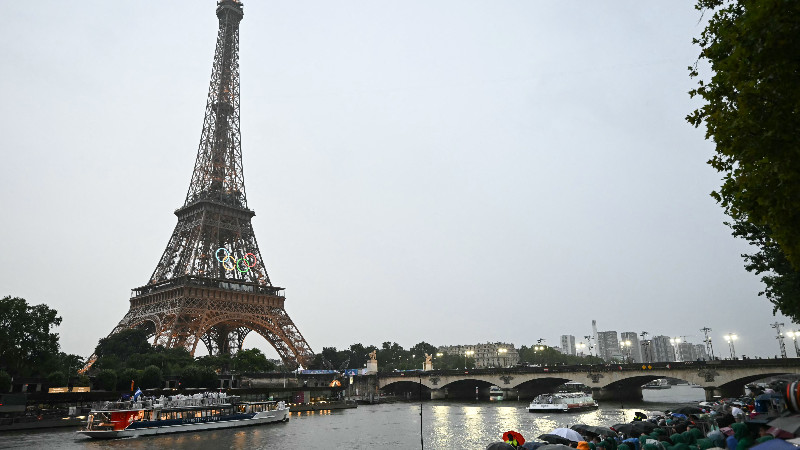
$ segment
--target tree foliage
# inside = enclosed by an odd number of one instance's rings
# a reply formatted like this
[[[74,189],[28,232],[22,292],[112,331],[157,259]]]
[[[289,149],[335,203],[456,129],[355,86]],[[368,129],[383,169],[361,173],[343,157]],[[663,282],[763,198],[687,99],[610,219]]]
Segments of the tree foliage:
[[[559,352],[556,348],[545,346],[543,350],[535,350],[533,345],[529,347],[524,345],[519,348],[519,354],[520,362],[525,363],[543,365],[549,365],[564,364],[568,365],[589,364],[606,364],[602,358],[592,356],[569,355]]]
[[[151,365],[144,368],[140,377],[140,387],[144,389],[150,389],[159,388],[163,387],[164,378],[161,370],[158,366]]]
[[[743,255],[746,269],[758,275],[763,275],[761,279],[765,287],[758,295],[766,297],[774,306],[773,312],[779,310],[796,322],[800,322],[800,273],[794,269],[779,246],[771,237],[767,228],[753,224],[745,220],[739,220],[727,224],[732,228],[734,236],[745,239],[760,250],[756,253]]]
[[[12,379],[10,375],[4,370],[0,370],[0,393],[9,392],[11,388]]]
[[[102,390],[111,391],[116,390],[117,379],[117,375],[115,371],[109,369],[106,369],[99,371],[95,378],[95,388],[98,388]]]
[[[215,371],[208,367],[194,366],[188,366],[183,371],[181,375],[181,386],[187,388],[201,388],[214,389],[219,387],[219,380]]]
[[[796,284],[800,264],[800,158],[800,85],[797,81],[800,70],[800,60],[797,56],[800,45],[800,2],[781,0],[698,0],[696,8],[712,14],[704,31],[693,41],[702,49],[699,58],[710,63],[712,77],[698,80],[698,87],[690,92],[691,97],[699,96],[705,103],[686,118],[695,128],[705,124],[706,138],[714,141],[716,153],[708,163],[723,175],[723,184],[712,195],[734,221],[734,234],[761,246],[758,254],[747,256],[746,267],[757,273],[768,273],[766,296],[785,314],[797,319],[800,302],[797,291],[787,286]],[[691,77],[699,77],[700,69],[690,67]],[[753,225],[758,230],[740,229],[746,223]]]
[[[251,349],[244,349],[237,352],[232,358],[232,364],[236,371],[241,372],[248,372],[252,373],[259,372],[267,372],[275,370],[276,365],[269,361],[263,353],[258,349],[255,348]]]
[[[42,374],[37,366],[43,362],[50,359],[59,353],[59,337],[57,333],[51,332],[51,328],[58,326],[62,319],[57,315],[57,311],[43,304],[32,306],[23,298],[6,296],[0,300],[0,368],[15,376],[22,375],[26,376]]]

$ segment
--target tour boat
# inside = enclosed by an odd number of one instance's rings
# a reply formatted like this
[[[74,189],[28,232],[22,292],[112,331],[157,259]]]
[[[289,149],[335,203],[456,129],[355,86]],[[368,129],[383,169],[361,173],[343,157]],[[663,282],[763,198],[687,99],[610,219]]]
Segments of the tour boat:
[[[289,421],[289,409],[284,402],[267,401],[247,402],[239,401],[239,397],[235,396],[228,397],[223,394],[212,394],[181,395],[141,401],[106,402],[100,407],[92,410],[87,419],[86,428],[77,432],[95,439],[109,439],[205,430],[248,426]]]
[[[668,384],[668,380],[664,378],[660,378],[662,379],[657,379],[649,382],[641,387],[644,389],[668,389],[672,387]]]
[[[551,394],[543,394],[536,397],[530,404],[528,408],[528,412],[567,412],[589,410],[598,408],[598,404],[589,394],[582,392],[562,392]]]
[[[491,386],[489,390],[489,400],[492,401],[500,401],[504,400],[504,395],[503,391],[500,387],[496,386]]]

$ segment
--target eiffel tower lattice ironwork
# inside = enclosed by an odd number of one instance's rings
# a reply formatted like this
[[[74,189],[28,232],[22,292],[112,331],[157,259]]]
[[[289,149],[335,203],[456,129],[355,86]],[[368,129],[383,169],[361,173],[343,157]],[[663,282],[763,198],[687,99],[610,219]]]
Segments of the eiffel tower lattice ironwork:
[[[285,364],[292,367],[309,366],[314,354],[284,308],[283,288],[273,286],[263,263],[251,222],[254,212],[247,207],[242,164],[239,111],[239,24],[243,16],[242,3],[236,0],[220,0],[216,9],[219,25],[213,68],[199,147],[192,177],[184,205],[175,211],[178,221],[167,246],[147,285],[132,290],[129,311],[110,334],[131,328],[147,329],[154,345],[185,348],[194,354],[199,342],[203,342],[211,354],[227,353],[241,349],[245,337],[251,330],[262,336],[275,348]]]

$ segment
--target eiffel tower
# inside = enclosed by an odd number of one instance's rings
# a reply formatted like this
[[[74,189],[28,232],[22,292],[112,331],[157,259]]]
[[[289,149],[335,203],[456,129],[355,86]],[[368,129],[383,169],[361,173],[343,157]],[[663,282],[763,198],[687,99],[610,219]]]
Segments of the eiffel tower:
[[[288,367],[309,366],[314,354],[284,308],[284,289],[273,285],[265,268],[251,222],[254,212],[247,207],[242,164],[239,105],[239,24],[243,17],[243,4],[236,0],[220,0],[216,9],[219,25],[212,73],[200,142],[193,173],[184,204],[174,212],[179,221],[147,285],[132,290],[129,311],[109,335],[131,328],[145,328],[154,345],[185,348],[194,355],[199,342],[203,342],[211,355],[239,351],[247,334],[253,331],[264,337],[276,350]],[[92,356],[84,370],[89,368],[96,358]]]

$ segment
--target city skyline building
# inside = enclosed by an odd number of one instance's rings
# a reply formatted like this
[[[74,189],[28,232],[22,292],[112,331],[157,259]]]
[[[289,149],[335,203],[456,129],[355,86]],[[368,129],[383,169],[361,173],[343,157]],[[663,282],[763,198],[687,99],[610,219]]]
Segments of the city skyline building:
[[[642,340],[640,344],[641,348],[642,362],[645,363],[650,363],[655,362],[654,348],[652,340],[646,339],[648,340]]]
[[[625,356],[629,356],[630,362],[635,363],[642,363],[641,347],[639,341],[639,335],[635,332],[631,331],[629,332],[621,332],[620,337],[621,344],[626,343],[625,347],[622,349]],[[630,342],[630,346],[626,344]]]
[[[575,356],[576,354],[576,344],[574,335],[561,335],[561,345],[560,349],[563,354]]]
[[[652,362],[671,362],[675,361],[675,353],[673,347],[670,343],[670,336],[659,335],[652,338],[653,356],[654,358]]]
[[[597,333],[597,346],[598,356],[606,361],[610,361],[616,357],[618,358],[621,356],[617,331],[602,331]]]

